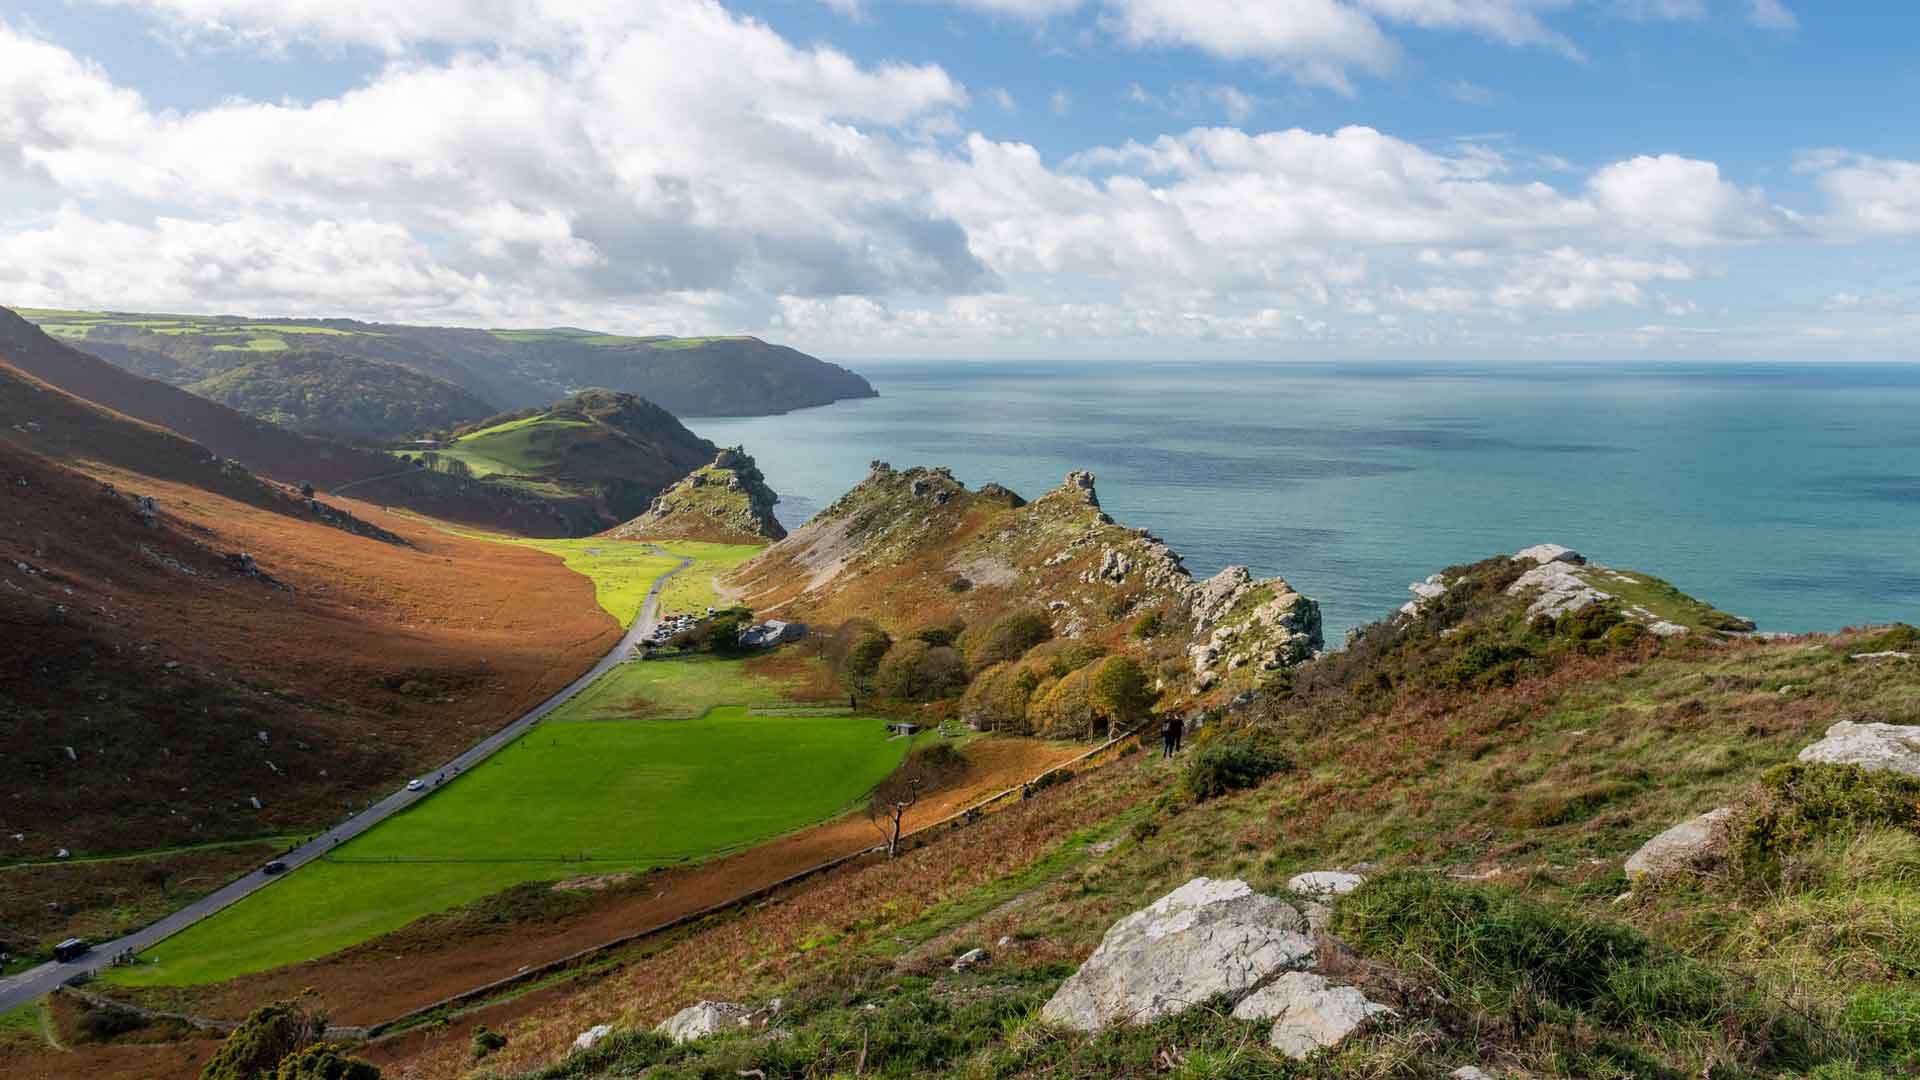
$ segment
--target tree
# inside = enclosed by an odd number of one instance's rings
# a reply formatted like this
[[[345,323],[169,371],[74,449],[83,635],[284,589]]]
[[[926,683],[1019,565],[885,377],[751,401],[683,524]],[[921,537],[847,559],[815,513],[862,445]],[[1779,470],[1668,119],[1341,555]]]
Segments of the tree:
[[[937,743],[918,752],[911,751],[898,769],[876,786],[868,802],[868,818],[884,839],[889,857],[898,855],[905,814],[929,792],[967,767],[967,760],[953,747],[945,743]]]
[[[861,694],[871,694],[874,676],[882,660],[893,644],[892,638],[876,628],[860,630],[842,660],[842,677],[849,688]]]
[[[1132,657],[1121,656],[1108,659],[1096,669],[1089,690],[1089,702],[1115,726],[1130,725],[1145,717],[1156,696],[1139,664]]]
[[[895,642],[881,660],[872,678],[872,693],[883,698],[902,701],[930,701],[953,695],[966,686],[966,671],[957,651],[949,647],[932,646],[916,638]]]
[[[255,1010],[222,1043],[202,1072],[200,1080],[267,1080],[275,1076],[278,1066],[292,1055],[319,1042],[325,1034],[327,1022],[324,1014],[306,1009],[300,1002],[290,1000],[272,1003]]]
[[[1050,619],[1044,611],[1032,610],[1011,613],[982,628],[969,628],[960,638],[969,671],[977,672],[996,663],[1017,660],[1035,646],[1054,637]]]

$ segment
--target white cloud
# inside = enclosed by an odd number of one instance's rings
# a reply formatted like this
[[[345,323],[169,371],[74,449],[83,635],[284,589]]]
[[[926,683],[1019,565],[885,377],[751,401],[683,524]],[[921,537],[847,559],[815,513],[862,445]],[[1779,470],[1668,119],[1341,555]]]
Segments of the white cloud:
[[[1302,81],[1350,91],[1349,70],[1355,68],[1382,75],[1396,64],[1400,51],[1368,14],[1334,0],[1302,0],[1287,4],[1250,4],[1234,0],[1114,0],[1111,16],[1116,33],[1133,44],[1190,46],[1225,58],[1264,60],[1290,71]]]
[[[1012,113],[1018,111],[1018,104],[1013,95],[1007,89],[995,87],[989,90],[986,96],[999,108],[1005,112]]]
[[[1601,168],[1587,184],[1599,206],[1643,239],[1682,246],[1699,246],[1773,235],[1787,226],[1789,218],[1766,203],[1760,191],[1740,188],[1722,179],[1716,164],[1663,153],[1658,156],[1641,156]]]
[[[1796,167],[1800,171],[1813,174],[1829,202],[1828,227],[1843,233],[1855,235],[1920,235],[1920,162],[1884,159],[1837,149],[1803,153]]]

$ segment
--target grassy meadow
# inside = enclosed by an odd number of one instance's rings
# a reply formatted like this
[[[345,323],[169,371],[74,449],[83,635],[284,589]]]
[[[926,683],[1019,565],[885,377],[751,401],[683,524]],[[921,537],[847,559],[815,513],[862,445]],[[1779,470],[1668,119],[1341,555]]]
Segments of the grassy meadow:
[[[657,546],[673,554],[693,559],[692,565],[669,580],[661,594],[661,612],[666,613],[693,611],[699,612],[710,606],[722,606],[725,599],[714,586],[715,577],[733,570],[765,550],[765,545],[711,543],[675,540],[663,540]]]
[[[114,969],[113,981],[132,986],[194,985],[320,957],[522,882],[645,869],[695,860],[762,841],[836,815],[851,806],[898,764],[905,744],[887,741],[881,720],[846,716],[754,715],[750,705],[780,702],[780,684],[748,676],[738,661],[693,660],[627,664],[515,743],[418,804],[313,864],[147,952],[137,966]],[[634,719],[635,712],[692,719]]]

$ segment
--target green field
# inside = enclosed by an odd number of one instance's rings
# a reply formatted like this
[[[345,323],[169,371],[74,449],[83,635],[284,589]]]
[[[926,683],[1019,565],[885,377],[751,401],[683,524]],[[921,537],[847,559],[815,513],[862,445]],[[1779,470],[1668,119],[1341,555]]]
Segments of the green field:
[[[623,666],[520,740],[420,803],[339,849],[331,859],[307,867],[147,952],[139,965],[112,969],[111,980],[127,985],[191,985],[316,958],[519,883],[656,867],[695,860],[773,837],[845,812],[898,763],[905,743],[887,741],[882,720],[847,716],[753,715],[747,705],[780,702],[780,685],[747,676],[738,661],[695,660],[636,663]],[[699,714],[699,719],[631,719],[636,707],[668,716]]]
[[[571,428],[590,428],[595,426],[591,421],[562,419],[543,415],[508,422],[468,434],[436,453],[443,457],[457,459],[468,463],[476,477],[504,474],[528,476],[537,475],[558,463],[554,448],[564,444],[564,439],[545,441],[540,437]]]
[[[594,581],[597,603],[624,626],[630,625],[639,614],[648,592],[657,578],[677,565],[678,559],[653,551],[653,545],[630,541],[599,540],[590,538],[539,540],[500,537],[502,541],[533,548],[561,557],[568,568]],[[680,573],[690,573],[699,569],[696,563]]]
[[[732,570],[766,550],[764,545],[735,545],[673,540],[657,541],[659,547],[673,554],[694,559],[692,564],[669,580],[662,590],[660,610],[664,614],[689,611],[700,612],[709,606],[722,607],[724,599],[714,587],[714,577]]]

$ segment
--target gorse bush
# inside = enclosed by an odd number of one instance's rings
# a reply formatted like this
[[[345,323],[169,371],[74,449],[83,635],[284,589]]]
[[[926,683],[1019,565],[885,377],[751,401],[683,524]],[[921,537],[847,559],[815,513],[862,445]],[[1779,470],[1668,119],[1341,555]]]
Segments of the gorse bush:
[[[256,1009],[221,1044],[202,1072],[202,1080],[264,1080],[275,1076],[279,1066],[288,1057],[321,1041],[326,1029],[326,1016],[307,1010],[297,1001],[281,1001]]]
[[[1438,683],[1449,688],[1460,689],[1478,685],[1510,685],[1516,678],[1519,663],[1533,658],[1532,652],[1523,646],[1502,642],[1481,641],[1470,644],[1439,670]]]
[[[349,1056],[344,1047],[336,1045],[317,1045],[291,1055],[281,1061],[271,1080],[381,1080],[381,1071],[369,1062]]]
[[[1783,865],[1792,855],[1824,837],[1876,828],[1894,828],[1920,833],[1920,778],[1850,765],[1794,762],[1773,767],[1761,776],[1759,804],[1735,832],[1732,863],[1752,882],[1765,886],[1778,882]]]
[[[1182,787],[1194,800],[1203,800],[1256,786],[1271,776],[1292,769],[1293,763],[1287,755],[1254,735],[1240,734],[1210,741],[1193,751],[1182,776]]]

